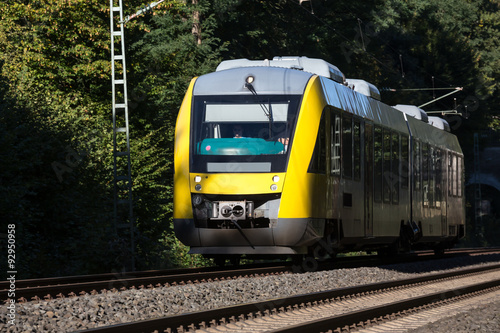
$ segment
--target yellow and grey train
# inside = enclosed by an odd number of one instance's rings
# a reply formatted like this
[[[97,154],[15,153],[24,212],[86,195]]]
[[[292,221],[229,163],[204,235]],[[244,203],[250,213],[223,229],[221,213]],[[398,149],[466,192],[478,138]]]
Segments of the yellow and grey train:
[[[242,59],[223,61],[214,72],[192,79],[177,118],[175,137],[174,210],[174,231],[179,240],[190,248],[190,252],[224,260],[242,255],[249,257],[276,257],[314,255],[319,245],[329,253],[363,250],[387,253],[427,248],[440,252],[453,246],[465,233],[464,181],[463,154],[456,136],[452,134],[446,121],[437,117],[430,117],[420,108],[410,105],[389,106],[380,101],[380,93],[374,85],[360,79],[347,79],[338,68],[323,60],[304,57],[277,57],[262,61]]]

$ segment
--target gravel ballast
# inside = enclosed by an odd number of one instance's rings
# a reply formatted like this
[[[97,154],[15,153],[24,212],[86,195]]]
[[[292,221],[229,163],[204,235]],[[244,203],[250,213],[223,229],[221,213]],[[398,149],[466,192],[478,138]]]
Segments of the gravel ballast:
[[[419,275],[487,264],[500,263],[500,254],[496,255],[481,255],[435,260],[417,263],[390,265],[373,268],[366,267],[300,274],[285,274],[277,276],[256,277],[189,285],[136,290],[130,290],[54,300],[15,304],[15,325],[8,324],[9,309],[4,304],[0,311],[0,332],[67,332],[120,323],[157,318],[163,316],[213,309],[243,303],[257,302],[269,299],[371,283],[395,280],[412,277]],[[498,332],[500,316],[498,303],[482,305],[481,309],[472,310],[463,315],[446,319],[446,332],[474,332],[474,327],[481,327],[481,332]],[[427,327],[423,327],[417,332],[439,332],[439,321]],[[477,324],[486,320],[492,324],[497,330],[488,330],[487,326]],[[469,330],[463,330],[466,324]],[[457,324],[456,331],[452,326]]]
[[[485,332],[489,333],[500,332],[500,301],[496,301],[488,304],[482,304],[477,307],[453,316],[450,316],[424,326],[407,331],[413,333],[451,333],[462,333]]]

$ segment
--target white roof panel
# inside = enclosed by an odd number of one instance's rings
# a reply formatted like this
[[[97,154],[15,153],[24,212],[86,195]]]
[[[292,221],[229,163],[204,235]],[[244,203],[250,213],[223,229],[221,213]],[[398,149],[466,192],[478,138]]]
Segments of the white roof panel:
[[[241,59],[229,60],[221,62],[215,71],[221,71],[234,68],[245,67],[275,67],[295,69],[329,78],[339,83],[343,83],[345,78],[342,72],[335,66],[321,59],[315,59],[302,56],[303,57],[295,56],[289,56],[285,57],[275,57],[271,60],[266,59],[264,60],[255,60]]]
[[[449,123],[445,120],[439,117],[429,116],[428,119],[430,124],[435,127],[445,131],[449,132],[451,131]]]
[[[398,104],[392,107],[404,113],[422,121],[427,123],[428,121],[428,117],[425,111],[418,107],[414,105],[408,105]]]
[[[381,99],[380,93],[377,87],[374,85],[364,80],[358,79],[346,79],[347,86],[357,92],[380,101]]]

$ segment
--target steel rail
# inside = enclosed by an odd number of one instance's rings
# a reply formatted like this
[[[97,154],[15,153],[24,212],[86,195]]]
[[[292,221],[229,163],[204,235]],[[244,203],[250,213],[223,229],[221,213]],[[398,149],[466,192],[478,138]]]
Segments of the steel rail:
[[[92,282],[110,280],[120,280],[130,278],[134,278],[169,275],[194,274],[205,272],[221,271],[222,270],[227,271],[234,270],[234,267],[229,266],[224,269],[217,267],[186,268],[180,269],[149,270],[147,271],[130,271],[83,275],[69,276],[16,280],[16,288],[28,288],[75,283]],[[336,258],[335,264],[340,268],[346,268],[357,265],[364,264],[369,264],[374,261],[378,265],[382,260],[375,256],[360,256],[358,257],[342,257]],[[462,249],[461,248],[448,250],[443,257],[450,257],[459,255],[483,253],[500,251],[500,248],[474,248]],[[414,253],[401,256],[400,258],[391,258],[390,263],[396,263],[403,262],[414,259],[417,259],[416,255],[423,256],[432,256],[434,251],[419,251]],[[9,288],[10,281],[0,281],[0,292]],[[235,269],[242,269],[263,267],[264,266],[262,265],[249,264],[249,265],[239,266]],[[271,264],[265,267],[273,267]]]
[[[118,333],[127,333],[148,332],[157,331],[162,332],[168,329],[173,331],[182,326],[184,329],[206,325],[210,323],[218,323],[225,318],[248,316],[254,316],[259,314],[268,313],[283,308],[291,308],[310,304],[314,304],[323,300],[327,300],[388,289],[393,289],[398,287],[444,279],[471,274],[479,273],[491,270],[500,269],[500,264],[492,265],[475,268],[465,269],[458,271],[433,274],[414,278],[370,284],[366,285],[336,289],[332,290],[263,301],[252,303],[221,308],[207,311],[170,316],[161,318],[128,323],[118,324],[110,326],[89,329],[81,332]]]
[[[111,273],[23,280],[16,280],[16,299],[26,301],[44,297],[48,295],[53,298],[58,297],[74,296],[95,291],[99,292],[103,290],[120,290],[137,287],[189,283],[193,281],[206,281],[233,278],[237,276],[252,275],[275,274],[282,272],[297,273],[301,268],[288,263],[281,262],[264,265],[252,264],[241,266],[221,268],[215,267],[194,268]],[[424,261],[434,257],[432,251],[421,251],[392,258],[382,258],[375,256],[343,257],[336,258],[335,262],[327,261],[319,262],[318,270],[323,270],[364,266],[368,267],[406,262]],[[444,254],[443,259],[463,255],[499,251],[497,248],[455,249]],[[0,281],[0,302],[8,299],[10,281]]]
[[[280,329],[270,331],[270,333],[289,333],[316,332],[333,331],[339,328],[350,327],[359,323],[394,314],[400,312],[444,301],[468,294],[500,286],[500,279],[495,280],[455,289],[412,298],[366,309],[352,312],[327,318],[312,321]]]
[[[281,265],[279,266],[252,268],[245,268],[213,271],[185,270],[180,274],[176,271],[168,275],[164,275],[150,276],[144,272],[142,277],[135,277],[132,272],[128,275],[122,275],[104,274],[101,276],[75,276],[68,279],[63,278],[47,279],[50,281],[25,280],[16,282],[16,286],[15,295],[16,299],[24,299],[29,300],[34,297],[42,297],[49,295],[54,298],[59,295],[66,296],[75,296],[75,292],[81,294],[94,291],[109,290],[120,290],[124,288],[128,289],[133,287],[152,286],[171,284],[193,283],[193,281],[213,280],[234,278],[239,276],[276,274],[290,271],[292,267]],[[9,289],[8,285],[4,285],[2,290],[0,290],[0,300],[4,300],[8,299]],[[102,280],[91,280],[96,277]],[[38,281],[42,285],[37,285]]]
[[[267,265],[259,264],[261,265],[252,264],[237,266],[228,266],[223,268],[219,267],[205,267],[191,268],[169,269],[157,270],[116,272],[96,274],[68,276],[42,278],[38,279],[32,279],[16,280],[16,287],[24,288],[28,287],[31,288],[35,287],[74,283],[91,282],[132,278],[175,275],[188,274],[206,273],[224,271],[228,272],[236,270],[246,269],[265,268],[284,266],[284,263],[279,263],[275,262]],[[9,286],[9,281],[0,281],[0,290],[7,289]]]

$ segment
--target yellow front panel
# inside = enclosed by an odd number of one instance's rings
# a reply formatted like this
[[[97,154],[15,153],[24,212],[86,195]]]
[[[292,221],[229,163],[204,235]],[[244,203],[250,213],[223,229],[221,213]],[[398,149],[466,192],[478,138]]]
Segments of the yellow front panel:
[[[189,186],[189,153],[190,131],[191,108],[192,94],[193,88],[196,78],[194,78],[191,82],[183,101],[180,109],[176,124],[175,136],[174,157],[174,218],[176,219],[193,218],[193,216]]]
[[[189,148],[192,89],[195,79],[191,83],[180,110],[176,127],[175,158],[174,218],[192,218],[191,193],[236,195],[241,194],[265,194],[282,193],[279,218],[297,218],[326,217],[325,204],[327,181],[326,175],[311,174],[307,172],[315,145],[322,112],[326,104],[320,80],[316,77],[311,79],[306,89],[300,110],[286,173],[217,173],[211,174],[189,173]],[[279,181],[273,182],[273,176],[279,176]],[[200,182],[195,182],[196,175],[200,177]],[[277,186],[276,190],[270,189],[273,184]],[[201,190],[196,190],[196,185],[201,185]]]
[[[326,195],[327,179],[325,175],[312,174],[307,172],[315,145],[322,112],[326,104],[321,84],[319,79],[316,77],[311,80],[306,88],[300,111],[291,151],[287,172],[287,178],[281,200],[279,218],[296,218],[325,217],[325,201]]]
[[[285,178],[285,173],[245,173],[233,174],[227,173],[213,174],[191,173],[190,182],[190,189],[193,193],[216,194],[225,194],[229,195],[242,194],[254,194],[277,193],[282,191]],[[278,176],[279,180],[277,182],[273,181],[273,176]],[[195,182],[196,175],[200,177],[200,182]],[[200,185],[202,190],[196,190],[195,185]],[[277,186],[276,190],[270,189],[273,184]]]

